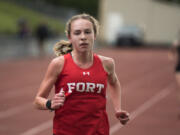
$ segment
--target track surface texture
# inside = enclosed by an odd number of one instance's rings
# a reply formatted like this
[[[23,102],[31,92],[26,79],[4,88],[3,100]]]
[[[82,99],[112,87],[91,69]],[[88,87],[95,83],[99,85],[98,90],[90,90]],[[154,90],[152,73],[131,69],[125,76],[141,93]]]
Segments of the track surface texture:
[[[98,49],[94,51],[97,53],[106,56],[111,57],[115,60],[116,72],[122,87],[122,108],[131,113],[130,117],[131,119],[126,126],[122,126],[116,118],[115,118],[113,106],[107,89],[107,109],[110,126],[110,135],[180,135],[180,105],[177,98],[179,93],[174,74],[174,62],[168,60],[168,49],[157,49],[143,48],[139,49],[115,48],[116,49],[108,48],[104,49]],[[0,110],[0,135],[52,135],[52,124],[53,112],[36,110],[32,105],[35,95],[49,63],[53,57],[48,57],[39,59],[32,58],[4,61],[0,62],[0,101],[1,105]]]

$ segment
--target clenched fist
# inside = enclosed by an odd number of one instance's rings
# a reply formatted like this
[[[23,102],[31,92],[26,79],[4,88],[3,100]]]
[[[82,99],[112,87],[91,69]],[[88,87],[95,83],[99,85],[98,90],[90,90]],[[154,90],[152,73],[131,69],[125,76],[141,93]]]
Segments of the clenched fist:
[[[64,91],[60,91],[62,92],[55,94],[55,95],[51,101],[51,108],[54,109],[59,109],[62,105],[63,107],[65,99],[65,95]]]
[[[121,112],[116,112],[116,117],[120,120],[121,124],[125,125],[129,120],[129,113],[125,111],[119,111]]]

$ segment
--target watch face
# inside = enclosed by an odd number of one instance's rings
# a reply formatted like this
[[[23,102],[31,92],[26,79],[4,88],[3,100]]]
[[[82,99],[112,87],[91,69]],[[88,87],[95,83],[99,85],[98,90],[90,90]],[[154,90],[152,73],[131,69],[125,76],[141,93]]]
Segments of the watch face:
[[[52,110],[53,110],[51,107],[51,100],[48,100],[46,104],[47,109]]]

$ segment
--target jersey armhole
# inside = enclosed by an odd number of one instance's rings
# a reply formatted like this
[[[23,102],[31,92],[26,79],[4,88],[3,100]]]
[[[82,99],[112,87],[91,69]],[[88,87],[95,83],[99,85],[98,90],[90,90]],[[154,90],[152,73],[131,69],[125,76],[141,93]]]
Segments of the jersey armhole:
[[[99,55],[95,54],[96,55],[98,60],[101,64],[101,66],[103,70],[106,74],[107,76],[108,74],[108,72],[106,71],[102,61]]]
[[[62,56],[64,57],[64,61],[62,69],[58,76],[58,79],[60,77],[64,70],[67,62],[67,55]]]

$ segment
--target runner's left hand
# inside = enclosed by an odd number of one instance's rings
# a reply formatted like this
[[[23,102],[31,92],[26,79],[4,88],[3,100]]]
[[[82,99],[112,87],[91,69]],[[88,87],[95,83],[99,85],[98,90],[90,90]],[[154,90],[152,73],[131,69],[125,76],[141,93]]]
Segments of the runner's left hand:
[[[120,112],[116,112],[116,117],[120,120],[121,124],[125,125],[129,120],[129,113],[125,111],[118,111]]]

